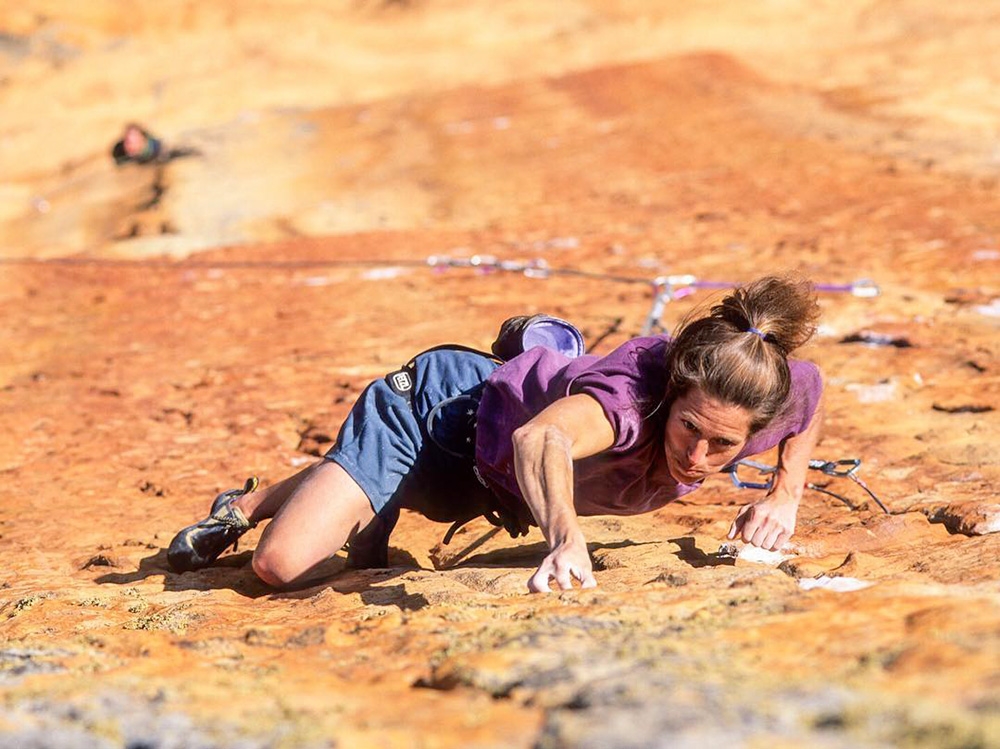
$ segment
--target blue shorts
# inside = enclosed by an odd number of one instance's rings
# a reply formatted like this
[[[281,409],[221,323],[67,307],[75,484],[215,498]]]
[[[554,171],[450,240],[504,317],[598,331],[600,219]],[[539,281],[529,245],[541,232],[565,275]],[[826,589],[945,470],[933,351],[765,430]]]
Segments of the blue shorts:
[[[419,354],[412,362],[413,387],[409,398],[394,391],[384,379],[373,382],[364,390],[342,426],[336,442],[324,457],[341,465],[366,494],[375,512],[381,516],[391,515],[402,506],[416,509],[434,520],[452,521],[457,510],[447,507],[446,495],[460,502],[467,496],[470,516],[475,516],[473,494],[487,491],[476,481],[474,472],[474,418],[484,381],[500,365],[488,356],[462,350],[440,349]]]

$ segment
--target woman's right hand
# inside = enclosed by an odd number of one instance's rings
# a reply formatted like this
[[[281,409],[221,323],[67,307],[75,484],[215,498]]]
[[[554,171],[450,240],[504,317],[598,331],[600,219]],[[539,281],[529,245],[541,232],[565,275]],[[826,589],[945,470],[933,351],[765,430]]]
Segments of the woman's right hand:
[[[614,444],[614,432],[598,401],[585,394],[575,394],[557,400],[515,431],[513,437],[515,472],[522,495],[551,549],[527,584],[531,592],[550,592],[550,578],[554,578],[559,588],[566,591],[572,588],[574,577],[584,588],[596,586],[586,542],[578,523],[574,504],[573,461],[599,453]]]
[[[560,591],[573,589],[573,579],[577,580],[583,588],[594,588],[597,584],[593,574],[591,561],[584,537],[581,533],[556,545],[539,566],[528,582],[529,592],[551,592],[550,579],[554,578]]]

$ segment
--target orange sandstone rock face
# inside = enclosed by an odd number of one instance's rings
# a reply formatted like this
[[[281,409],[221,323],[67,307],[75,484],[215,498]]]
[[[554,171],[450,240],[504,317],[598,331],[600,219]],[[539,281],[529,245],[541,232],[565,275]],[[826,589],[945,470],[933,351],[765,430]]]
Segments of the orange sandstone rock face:
[[[190,4],[123,15],[112,4],[34,2],[0,11],[0,132],[2,256],[121,260],[121,264],[3,264],[0,282],[4,356],[0,357],[0,549],[1,741],[14,746],[189,746],[588,747],[681,745],[1000,746],[1000,554],[995,495],[999,477],[996,166],[991,141],[996,82],[983,73],[1000,48],[982,4],[958,1],[942,11],[919,3],[757,6],[740,3],[572,3],[556,12],[541,4],[362,3],[348,10]],[[797,271],[824,283],[874,278],[880,298],[822,295],[823,327],[803,354],[824,368],[828,419],[817,458],[862,457],[861,476],[891,511],[886,515],[856,484],[818,473],[805,497],[793,541],[777,555],[719,553],[734,512],[757,495],[720,479],[652,516],[584,519],[599,588],[528,596],[524,584],[545,549],[539,533],[514,542],[476,520],[442,546],[443,526],[405,514],[393,537],[388,570],[348,571],[340,554],[302,591],[276,594],[256,580],[248,564],[259,529],[207,571],[177,575],[167,569],[164,550],[175,530],[204,514],[212,497],[253,473],[272,484],[321,455],[362,387],[423,348],[447,340],[485,348],[505,316],[544,310],[576,321],[597,354],[640,331],[651,306],[650,286],[575,277],[428,269],[427,256],[475,254],[642,279],[677,273],[738,282],[766,272]],[[203,155],[158,167],[114,169],[105,151],[130,118]],[[662,322],[669,328],[708,296],[699,293],[668,304]]]
[[[1000,504],[980,501],[969,502],[954,504],[938,509],[929,517],[934,521],[942,522],[952,531],[968,535],[984,535],[1000,531]]]

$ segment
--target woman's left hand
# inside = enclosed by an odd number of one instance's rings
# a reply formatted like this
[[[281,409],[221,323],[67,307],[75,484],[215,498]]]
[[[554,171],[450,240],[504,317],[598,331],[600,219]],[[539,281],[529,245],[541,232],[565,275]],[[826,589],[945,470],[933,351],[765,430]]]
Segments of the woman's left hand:
[[[743,541],[766,550],[778,550],[794,533],[799,500],[790,494],[779,490],[770,492],[764,499],[744,507],[739,511],[730,528],[728,538],[733,539],[740,537]]]
[[[744,507],[738,513],[732,524],[728,534],[729,539],[741,538],[746,542],[763,549],[778,550],[791,536],[795,530],[797,511],[806,482],[806,474],[809,468],[809,457],[816,444],[823,419],[823,399],[821,395],[809,424],[805,430],[783,440],[779,446],[778,464],[775,471],[771,488],[762,500]]]

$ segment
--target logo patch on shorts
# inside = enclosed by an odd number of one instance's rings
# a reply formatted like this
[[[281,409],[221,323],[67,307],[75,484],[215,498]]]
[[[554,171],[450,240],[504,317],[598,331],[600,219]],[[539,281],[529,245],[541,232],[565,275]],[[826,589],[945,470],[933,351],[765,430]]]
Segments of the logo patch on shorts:
[[[410,372],[406,369],[402,369],[391,373],[386,376],[387,383],[396,394],[402,396],[406,395],[413,389],[413,381]]]

